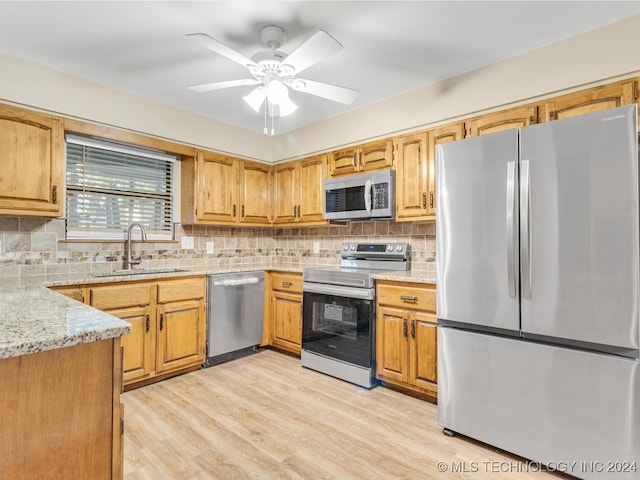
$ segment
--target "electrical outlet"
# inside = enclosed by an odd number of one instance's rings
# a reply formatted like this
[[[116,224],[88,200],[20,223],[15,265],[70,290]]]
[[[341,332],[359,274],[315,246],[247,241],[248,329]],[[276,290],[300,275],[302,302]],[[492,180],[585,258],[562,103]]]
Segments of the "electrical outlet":
[[[320,241],[316,240],[314,240],[313,243],[313,253],[316,254],[320,253]]]
[[[194,249],[194,237],[192,236],[182,236],[181,239],[181,248],[184,249]]]
[[[215,253],[214,247],[214,243],[210,241],[208,242],[206,242],[206,254],[207,254],[211,255]]]

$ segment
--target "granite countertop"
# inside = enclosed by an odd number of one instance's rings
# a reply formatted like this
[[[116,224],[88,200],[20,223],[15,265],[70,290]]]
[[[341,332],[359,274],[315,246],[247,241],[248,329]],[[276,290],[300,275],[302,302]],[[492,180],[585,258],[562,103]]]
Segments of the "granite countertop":
[[[44,287],[32,287],[0,290],[0,359],[8,358],[33,353],[118,337],[130,333],[131,327],[128,323],[113,316],[68,298]]]
[[[374,279],[379,280],[386,280],[408,282],[417,283],[436,284],[436,281],[434,279],[430,278],[427,272],[417,271],[397,271],[380,273],[374,274]]]
[[[252,271],[265,271],[269,270],[302,273],[304,268],[335,268],[336,266],[314,263],[295,265],[275,262],[266,265],[219,268],[201,268],[197,267],[174,269],[151,269],[143,274],[125,275],[89,275],[85,277],[49,282],[42,287],[21,287],[0,289],[0,359],[12,357],[123,336],[131,332],[129,323],[94,308],[71,299],[45,287],[123,282],[173,278]],[[376,273],[374,279],[422,283],[435,283],[425,272],[403,271]]]

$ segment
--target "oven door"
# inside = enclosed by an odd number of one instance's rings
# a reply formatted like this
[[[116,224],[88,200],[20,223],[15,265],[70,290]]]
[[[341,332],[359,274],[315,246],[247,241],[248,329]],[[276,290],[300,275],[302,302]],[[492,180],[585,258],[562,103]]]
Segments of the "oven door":
[[[370,369],[373,365],[373,357],[375,314],[374,289],[310,283],[304,282],[303,287],[303,320],[302,347],[305,351],[315,353]]]

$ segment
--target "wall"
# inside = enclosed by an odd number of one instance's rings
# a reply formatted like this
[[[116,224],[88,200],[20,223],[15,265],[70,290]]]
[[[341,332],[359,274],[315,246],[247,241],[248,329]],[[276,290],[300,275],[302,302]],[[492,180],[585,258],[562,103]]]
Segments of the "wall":
[[[445,122],[486,109],[496,108],[569,89],[610,81],[615,77],[640,74],[640,58],[636,48],[640,43],[640,15],[621,21],[494,64],[360,109],[286,134],[270,137],[250,132],[138,96],[120,91],[0,53],[0,100],[126,129],[170,140],[268,162],[294,158],[348,144]]]
[[[350,224],[299,228],[240,228],[232,227],[176,226],[177,240],[183,235],[194,236],[194,250],[182,250],[179,242],[134,242],[133,251],[135,255],[143,254],[143,268],[167,268],[190,267],[217,268],[265,268],[274,261],[293,266],[309,265],[338,265],[340,246],[346,241],[383,241],[408,242],[411,246],[411,269],[425,272],[425,276],[435,280],[435,229],[433,224],[383,222],[354,222]],[[0,217],[0,287],[41,285],[46,282],[81,280],[93,273],[100,273],[124,268],[126,255],[124,242],[64,242],[65,219],[45,219],[21,217]],[[206,242],[214,242],[214,255],[206,254]],[[314,242],[319,242],[320,253],[312,254]]]
[[[637,53],[637,47],[640,43],[640,16],[636,16],[464,74],[398,96],[301,129],[273,137],[273,161],[295,158],[374,138],[450,122],[462,117],[475,115],[481,112],[529,102],[536,98],[543,98],[604,83],[611,83],[613,79],[637,76],[640,71],[640,57]]]

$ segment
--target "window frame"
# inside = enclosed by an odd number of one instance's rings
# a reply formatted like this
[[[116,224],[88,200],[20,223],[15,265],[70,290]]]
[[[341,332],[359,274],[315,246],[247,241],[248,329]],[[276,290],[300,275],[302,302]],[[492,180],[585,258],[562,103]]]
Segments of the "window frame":
[[[149,148],[142,147],[66,132],[65,137],[65,184],[67,180],[68,167],[67,162],[67,146],[72,144],[115,152],[133,155],[150,159],[164,161],[172,164],[170,182],[170,199],[171,217],[169,221],[170,230],[163,234],[147,232],[148,241],[175,241],[175,223],[180,211],[180,184],[181,172],[179,155]],[[126,227],[121,231],[114,231],[69,230],[68,223],[65,227],[65,239],[70,240],[98,240],[111,241],[115,240],[122,241],[127,239]],[[68,218],[67,206],[69,190],[67,185],[65,185],[65,217]]]

